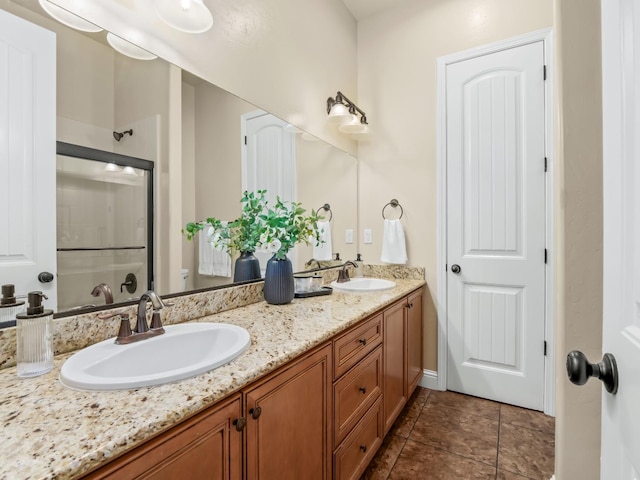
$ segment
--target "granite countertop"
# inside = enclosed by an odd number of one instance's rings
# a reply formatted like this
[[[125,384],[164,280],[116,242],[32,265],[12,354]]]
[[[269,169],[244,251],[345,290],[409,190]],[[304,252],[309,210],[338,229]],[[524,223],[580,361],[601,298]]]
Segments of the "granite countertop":
[[[18,379],[15,367],[0,370],[0,418],[2,422],[2,436],[0,442],[0,479],[54,479],[75,477],[92,469],[199,411],[333,336],[383,307],[425,284],[424,280],[395,279],[396,287],[386,291],[366,293],[342,293],[335,290],[333,295],[298,299],[287,305],[275,306],[261,302],[197,319],[201,322],[223,322],[241,326],[249,331],[252,343],[247,352],[228,364],[201,375],[174,383],[133,390],[106,392],[88,392],[72,390],[61,385],[58,380],[60,367],[71,354],[55,356],[53,372],[30,379]],[[158,352],[169,356],[172,352]]]

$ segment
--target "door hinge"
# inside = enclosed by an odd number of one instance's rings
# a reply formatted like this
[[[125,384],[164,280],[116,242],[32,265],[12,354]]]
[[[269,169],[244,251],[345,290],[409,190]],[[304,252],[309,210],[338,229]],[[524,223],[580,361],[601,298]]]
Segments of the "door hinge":
[[[548,170],[548,159],[546,156],[544,159],[544,172],[546,173]]]
[[[244,144],[247,145],[247,136],[245,136],[244,139]]]
[[[546,80],[547,78],[547,69],[546,65],[543,65],[543,80]]]
[[[547,356],[547,341],[544,341],[544,356]]]
[[[545,247],[544,252],[544,263],[547,264],[548,258],[548,251]]]
[[[445,271],[448,271],[448,264],[445,264]]]

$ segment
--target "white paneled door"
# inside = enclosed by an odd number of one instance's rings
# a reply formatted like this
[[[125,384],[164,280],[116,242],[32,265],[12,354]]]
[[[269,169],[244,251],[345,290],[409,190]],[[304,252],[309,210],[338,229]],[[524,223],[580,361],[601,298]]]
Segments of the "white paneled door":
[[[270,206],[274,206],[277,197],[284,201],[296,201],[295,134],[288,129],[288,123],[272,115],[265,112],[258,111],[244,115],[244,150],[242,174],[243,180],[243,190],[254,191],[262,189],[267,191],[266,197]],[[258,250],[255,254],[259,260],[263,276],[265,271],[267,262],[272,255]],[[295,248],[289,252],[288,256],[295,266]]]
[[[636,0],[602,0],[603,118],[604,235],[603,352],[615,356],[619,372],[619,387],[615,396],[603,390],[602,408],[601,479],[640,480],[640,207],[640,6]],[[601,359],[589,358],[594,363]]]
[[[0,9],[0,204],[2,211],[0,218],[0,284],[15,284],[17,294],[25,294],[29,291],[42,290],[48,297],[46,307],[56,309],[56,226],[55,185],[56,180],[55,135],[56,65],[55,34]],[[50,275],[38,276],[44,272]]]
[[[545,271],[545,145],[544,44],[539,41],[447,65],[446,74],[447,260],[447,330],[448,346],[447,389],[538,410],[543,410],[544,386]]]

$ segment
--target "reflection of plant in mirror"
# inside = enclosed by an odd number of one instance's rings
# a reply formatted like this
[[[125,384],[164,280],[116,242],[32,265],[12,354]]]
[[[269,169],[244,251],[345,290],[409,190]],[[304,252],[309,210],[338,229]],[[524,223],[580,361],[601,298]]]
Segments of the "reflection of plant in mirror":
[[[278,197],[274,208],[269,208],[265,198],[266,190],[260,190],[250,193],[245,191],[241,200],[243,207],[241,216],[237,219],[228,223],[212,217],[208,218],[203,222],[189,222],[181,232],[190,240],[197,234],[208,226],[207,234],[215,248],[226,251],[231,254],[235,252],[254,252],[258,249],[275,254],[277,259],[284,259],[289,250],[296,244],[301,242],[317,245],[321,242],[317,224],[318,218],[316,211],[305,217],[305,212],[300,203],[283,201]]]
[[[298,243],[302,242],[317,245],[321,242],[317,224],[318,218],[317,213],[312,211],[310,215],[304,216],[305,211],[299,202],[282,202],[278,196],[274,209],[269,208],[265,214],[261,215],[261,232],[259,242],[261,250],[273,253],[277,259],[284,259],[289,250]]]
[[[212,244],[219,250],[224,250],[231,254],[235,252],[254,252],[258,246],[261,232],[263,231],[261,214],[267,209],[267,202],[265,198],[266,190],[259,190],[251,193],[245,191],[241,200],[242,206],[242,213],[239,218],[231,222],[225,222],[213,217],[208,218],[203,222],[189,222],[181,232],[190,240],[207,226],[209,227],[206,232]]]

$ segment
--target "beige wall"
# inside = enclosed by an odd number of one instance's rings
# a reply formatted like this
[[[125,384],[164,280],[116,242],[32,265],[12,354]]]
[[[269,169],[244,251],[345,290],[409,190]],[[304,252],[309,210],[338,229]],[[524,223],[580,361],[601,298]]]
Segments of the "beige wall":
[[[556,415],[556,478],[560,480],[599,479],[600,419],[602,385],[594,380],[581,388],[568,383],[563,360],[568,352],[575,349],[583,351],[591,361],[597,362],[602,356],[602,140],[600,16],[600,0],[554,0],[556,42],[556,92],[558,100],[556,107],[556,162],[555,171],[557,182],[556,255]]]
[[[358,23],[358,104],[365,109],[374,134],[370,142],[360,142],[358,152],[360,164],[360,229],[372,228],[374,244],[362,246],[363,260],[368,263],[380,263],[382,225],[381,208],[393,198],[397,198],[404,209],[403,223],[405,230],[410,266],[426,266],[426,277],[430,294],[425,305],[425,346],[424,367],[431,370],[437,370],[437,320],[433,301],[437,293],[436,270],[436,59],[441,56],[551,26],[552,22],[552,0],[419,0],[403,4],[391,11],[368,18]]]
[[[326,122],[325,101],[339,90],[354,97],[357,86],[356,23],[341,0],[240,0],[230,2],[208,2],[214,17],[214,26],[206,33],[192,35],[176,31],[162,22],[153,10],[153,2],[128,2],[108,0],[94,0],[90,2],[78,2],[74,0],[56,0],[52,2],[75,12],[99,25],[144,47],[171,62],[244,99],[276,116],[352,153],[356,152],[356,143],[347,136],[340,134]]]

